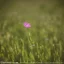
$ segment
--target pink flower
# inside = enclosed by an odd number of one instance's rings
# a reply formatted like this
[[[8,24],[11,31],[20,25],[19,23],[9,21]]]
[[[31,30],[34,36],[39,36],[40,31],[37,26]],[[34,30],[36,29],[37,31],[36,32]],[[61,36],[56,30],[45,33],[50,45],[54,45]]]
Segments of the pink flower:
[[[24,22],[24,25],[23,23],[24,27],[29,28],[31,27],[31,24],[27,22]]]

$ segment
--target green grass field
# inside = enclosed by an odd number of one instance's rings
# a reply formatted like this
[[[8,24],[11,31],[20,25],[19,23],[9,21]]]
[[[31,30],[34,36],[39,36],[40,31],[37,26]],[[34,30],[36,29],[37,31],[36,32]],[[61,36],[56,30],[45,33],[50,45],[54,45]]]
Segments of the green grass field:
[[[64,5],[62,0],[5,0],[7,1],[3,0],[2,1],[0,0],[0,63],[3,64],[2,62],[19,62],[21,64],[31,64],[32,61],[32,64],[41,64],[38,62],[45,62],[42,64],[51,64],[53,63],[50,63],[51,62],[56,62],[54,63],[52,64],[56,64],[64,64],[61,62],[64,62]],[[25,21],[30,23],[31,24],[31,28],[25,28],[23,25],[23,24]],[[9,63],[12,64],[14,63]],[[48,63],[46,63],[47,61]]]

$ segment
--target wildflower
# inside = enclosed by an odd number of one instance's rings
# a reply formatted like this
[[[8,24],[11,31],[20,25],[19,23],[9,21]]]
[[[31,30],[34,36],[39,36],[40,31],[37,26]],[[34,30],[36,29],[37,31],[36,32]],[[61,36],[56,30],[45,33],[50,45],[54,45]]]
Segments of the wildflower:
[[[31,24],[27,22],[24,22],[24,25],[23,23],[24,27],[29,28],[31,27]]]

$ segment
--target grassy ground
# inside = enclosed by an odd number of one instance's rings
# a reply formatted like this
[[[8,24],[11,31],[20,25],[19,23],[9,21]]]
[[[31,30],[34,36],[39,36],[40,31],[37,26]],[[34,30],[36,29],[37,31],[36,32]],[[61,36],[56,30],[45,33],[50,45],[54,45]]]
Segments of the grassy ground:
[[[57,63],[53,63],[56,64],[61,64],[63,63],[60,63],[64,61],[64,55],[63,57],[64,51],[64,24],[63,26],[64,22],[63,23],[64,19],[64,4],[63,6],[62,1],[58,0],[36,0],[38,1],[30,0],[26,0],[28,1],[22,0],[13,0],[9,1],[5,0],[7,1],[2,0],[0,6],[0,51],[1,49],[0,54],[0,61],[9,62],[59,62]],[[28,29],[23,26],[23,24],[25,21],[29,22],[31,24],[31,28],[28,28]],[[38,63],[31,63],[34,64],[40,64]],[[29,63],[24,63],[27,64]]]

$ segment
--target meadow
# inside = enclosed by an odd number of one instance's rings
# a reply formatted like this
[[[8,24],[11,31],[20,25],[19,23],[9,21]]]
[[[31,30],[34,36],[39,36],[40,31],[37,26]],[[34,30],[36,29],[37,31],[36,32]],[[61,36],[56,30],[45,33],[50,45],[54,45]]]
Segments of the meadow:
[[[0,63],[3,64],[2,62],[17,62],[20,64],[64,64],[63,61],[64,63],[64,5],[62,0],[5,0],[7,1],[3,0],[0,0]],[[30,28],[26,28],[23,24],[25,22],[27,22],[31,24],[31,27]],[[16,64],[14,63],[8,63],[11,64]],[[7,63],[3,63],[5,64]]]

